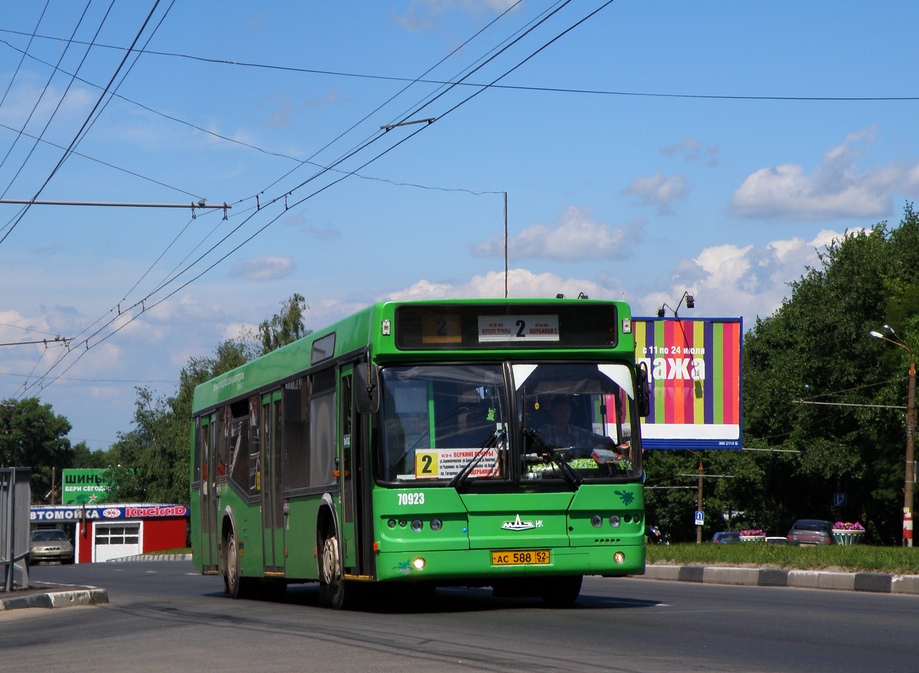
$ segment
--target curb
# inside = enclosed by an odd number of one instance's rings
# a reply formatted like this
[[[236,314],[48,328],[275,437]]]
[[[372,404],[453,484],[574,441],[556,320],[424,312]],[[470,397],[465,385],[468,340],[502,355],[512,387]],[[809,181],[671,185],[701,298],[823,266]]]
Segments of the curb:
[[[69,587],[64,585],[43,589],[38,586],[34,587],[35,592],[24,595],[0,598],[0,612],[16,609],[27,608],[57,608],[109,604],[107,590],[94,587]]]
[[[919,575],[901,575],[878,573],[844,573],[840,572],[724,567],[657,565],[647,565],[643,578],[652,580],[679,581],[714,584],[800,588],[919,595]]]
[[[40,583],[31,583],[29,588],[12,592],[11,594],[0,593],[0,612],[17,609],[30,608],[55,608],[102,605],[109,603],[107,589],[87,586],[57,585],[44,585]],[[192,554],[166,554],[164,555],[140,555],[109,560],[109,562],[175,561],[191,561]]]
[[[192,561],[192,554],[164,554],[160,555],[154,554],[148,554],[146,555],[137,555],[133,556],[110,559],[106,563],[127,562],[139,562],[162,561]]]

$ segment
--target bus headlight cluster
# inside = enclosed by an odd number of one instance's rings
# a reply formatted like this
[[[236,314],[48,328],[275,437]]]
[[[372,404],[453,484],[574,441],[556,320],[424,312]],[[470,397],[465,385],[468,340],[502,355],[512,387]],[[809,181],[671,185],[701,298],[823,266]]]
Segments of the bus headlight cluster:
[[[415,519],[410,523],[406,520],[402,519],[398,520],[394,519],[387,519],[387,525],[391,530],[397,527],[404,528],[410,525],[411,529],[415,532],[421,532],[424,528],[425,522],[419,519]],[[441,530],[443,526],[442,520],[435,518],[428,523],[429,528],[433,531],[436,532]]]
[[[622,516],[617,514],[613,514],[608,517],[608,522],[611,527],[617,528],[623,523],[629,524],[634,523],[639,523],[641,519],[640,515],[626,515]],[[591,517],[591,523],[594,528],[601,528],[606,517],[596,514]]]

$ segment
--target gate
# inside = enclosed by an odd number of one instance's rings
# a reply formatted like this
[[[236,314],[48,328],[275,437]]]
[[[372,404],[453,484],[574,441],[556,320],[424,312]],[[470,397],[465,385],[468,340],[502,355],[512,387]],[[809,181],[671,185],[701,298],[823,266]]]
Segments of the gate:
[[[4,577],[3,590],[9,592],[13,586],[13,577],[17,562],[21,562],[22,588],[28,588],[28,557],[30,549],[29,535],[30,523],[31,487],[31,468],[0,468],[0,564],[4,569]]]

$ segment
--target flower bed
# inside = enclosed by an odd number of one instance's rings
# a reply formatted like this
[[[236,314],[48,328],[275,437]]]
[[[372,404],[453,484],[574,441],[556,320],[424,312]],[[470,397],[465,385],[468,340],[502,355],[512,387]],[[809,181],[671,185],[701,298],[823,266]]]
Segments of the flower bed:
[[[864,534],[864,527],[858,522],[853,523],[837,521],[833,525],[833,536],[836,543],[842,545],[852,545],[860,543]]]

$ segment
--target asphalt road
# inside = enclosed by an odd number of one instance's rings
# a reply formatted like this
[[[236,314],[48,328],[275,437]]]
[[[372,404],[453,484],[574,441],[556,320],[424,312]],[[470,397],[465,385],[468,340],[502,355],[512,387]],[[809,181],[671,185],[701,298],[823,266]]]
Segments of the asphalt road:
[[[279,671],[395,672],[514,671],[533,673],[580,671],[666,672],[695,671],[845,673],[871,671],[890,673],[919,671],[919,600],[918,596],[768,587],[727,586],[631,579],[586,578],[580,601],[571,609],[553,610],[532,599],[494,599],[489,590],[443,589],[421,604],[407,609],[394,600],[382,601],[361,612],[335,612],[319,607],[315,586],[291,587],[282,601],[234,601],[224,596],[221,578],[200,576],[188,561],[34,567],[32,580],[104,586],[108,590],[109,605],[60,609],[28,609],[0,613],[0,670],[20,673],[89,670],[135,673],[169,670],[177,673]]]

